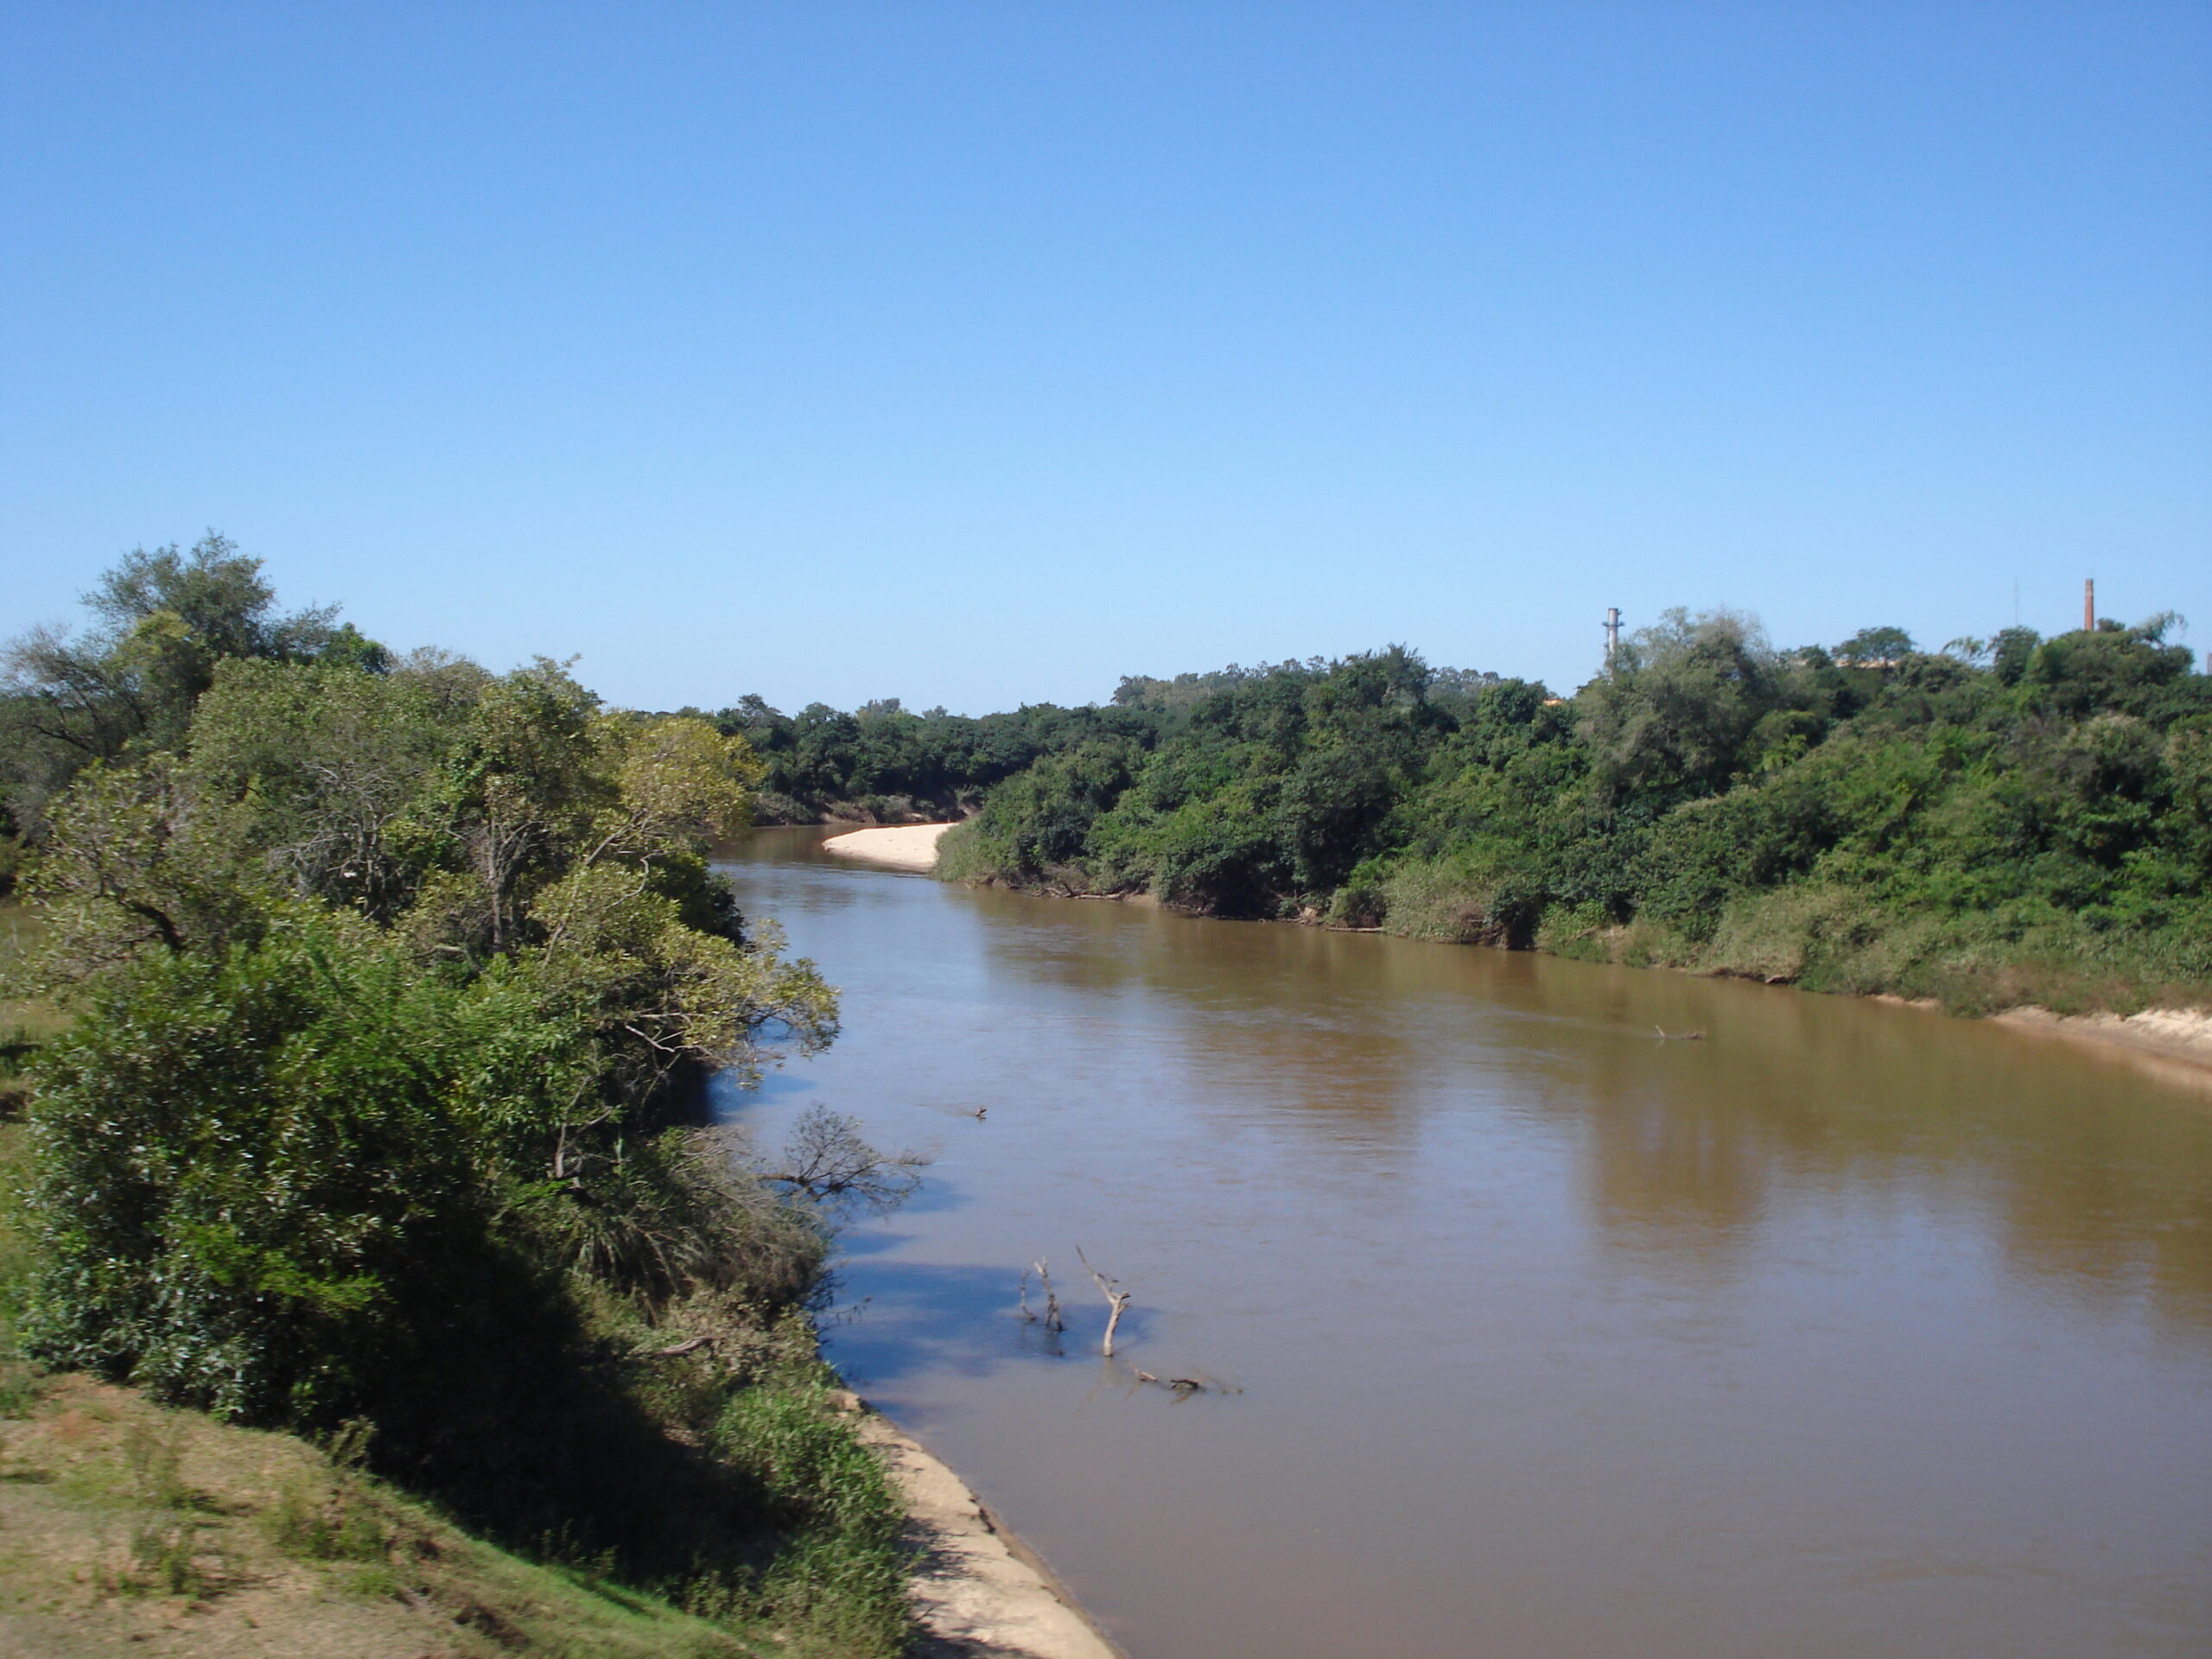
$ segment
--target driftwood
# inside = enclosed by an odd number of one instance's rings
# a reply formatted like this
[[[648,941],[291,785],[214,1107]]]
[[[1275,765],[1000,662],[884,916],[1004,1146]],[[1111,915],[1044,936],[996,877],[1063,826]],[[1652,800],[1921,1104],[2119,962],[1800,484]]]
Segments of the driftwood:
[[[1131,1294],[1119,1289],[1118,1281],[1110,1280],[1090,1264],[1078,1244],[1077,1254],[1109,1303],[1110,1313],[1102,1346],[1102,1356],[1109,1358],[1113,1356],[1115,1338],[1119,1321],[1128,1307],[1133,1299]]]
[[[1039,1316],[1030,1309],[1027,1298],[1028,1274],[1033,1271],[1037,1274],[1046,1300],[1042,1322],[1047,1331],[1058,1332],[1064,1329],[1064,1322],[1057,1296],[1049,1276],[1048,1262],[1039,1258],[1022,1274],[1020,1288],[1020,1311],[1026,1322],[1039,1322]]]
[[[1168,1391],[1179,1400],[1198,1394],[1241,1394],[1243,1389],[1234,1385],[1186,1376],[1165,1378],[1140,1368],[1132,1372],[1138,1384],[1158,1386]]]
[[[1704,1039],[1705,1034],[1700,1029],[1682,1033],[1669,1033],[1661,1027],[1654,1027],[1660,1041],[1696,1041]]]

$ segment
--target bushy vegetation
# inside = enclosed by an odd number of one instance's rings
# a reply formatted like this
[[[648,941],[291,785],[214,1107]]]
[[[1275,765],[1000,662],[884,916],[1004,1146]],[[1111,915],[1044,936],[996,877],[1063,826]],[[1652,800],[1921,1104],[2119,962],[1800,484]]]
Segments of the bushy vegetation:
[[[973,809],[986,789],[1039,760],[1101,735],[1152,734],[1154,723],[1139,710],[1040,704],[980,717],[953,715],[940,708],[916,715],[894,698],[874,701],[849,714],[817,702],[788,716],[752,695],[710,716],[686,709],[679,717],[709,718],[723,734],[741,737],[762,763],[755,810],[763,822],[808,823],[832,817],[903,822],[947,820]]]
[[[1135,676],[1123,679],[1109,706],[1025,705],[1014,711],[974,717],[950,715],[940,707],[916,715],[895,697],[874,701],[849,714],[817,702],[787,716],[753,695],[710,715],[686,708],[677,717],[710,719],[723,734],[742,737],[760,760],[764,772],[755,798],[756,817],[766,823],[808,823],[834,818],[907,822],[960,817],[976,810],[988,789],[1045,760],[1093,743],[1154,746],[1197,702],[1228,686],[1324,666],[1318,662],[1181,675],[1169,681]],[[1498,677],[1429,670],[1428,696],[1447,705],[1469,697]]]
[[[125,556],[84,598],[94,623],[81,637],[42,626],[0,648],[0,893],[12,883],[22,854],[22,836],[35,829],[48,803],[90,763],[179,745],[196,701],[225,659],[346,663],[373,670],[385,666],[388,652],[337,620],[334,607],[281,614],[257,561],[240,556],[229,540],[212,531],[187,553],[174,544]]]
[[[1096,734],[1007,779],[941,845],[941,874],[1062,891],[1142,893],[1198,914],[1319,919],[1436,939],[1491,943],[1743,974],[1818,988],[1934,996],[1962,1009],[2037,1000],[2068,1009],[2212,997],[2212,683],[2166,636],[2173,618],[2042,639],[2024,628],[1923,652],[1898,628],[1871,629],[1834,649],[1774,650],[1747,617],[1676,613],[1624,643],[1611,671],[1564,700],[1530,683],[1433,671],[1402,648],[1329,662],[1124,683],[1123,697],[1154,714],[1153,730]]]
[[[214,537],[191,551],[134,556],[92,596],[102,626],[82,643],[41,633],[15,650],[1,738],[37,945],[15,977],[67,1024],[29,1049],[15,1342],[30,1360],[125,1382],[229,1420],[367,1439],[377,1468],[512,1548],[582,1562],[735,1626],[766,1620],[805,1652],[892,1653],[906,1630],[898,1509],[880,1471],[828,1406],[806,1309],[821,1287],[829,1207],[845,1198],[895,1199],[904,1176],[843,1121],[818,1115],[772,1171],[700,1119],[700,1081],[709,1069],[756,1076],[776,1044],[810,1052],[836,1034],[836,994],[764,924],[747,920],[705,861],[709,842],[742,825],[763,768],[745,743],[702,721],[611,711],[550,662],[499,676],[435,652],[399,658],[315,614],[277,620],[257,563]]]

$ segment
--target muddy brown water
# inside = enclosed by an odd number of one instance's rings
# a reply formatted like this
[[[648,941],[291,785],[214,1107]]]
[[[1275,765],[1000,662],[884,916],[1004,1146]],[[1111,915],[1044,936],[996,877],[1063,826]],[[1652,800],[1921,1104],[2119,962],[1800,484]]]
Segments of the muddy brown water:
[[[936,1159],[915,1204],[853,1230],[830,1350],[858,1388],[952,1463],[1036,1547],[1134,1659],[1969,1659],[2212,1653],[2212,1098],[2058,1041],[1886,1006],[1520,955],[954,887],[833,861],[810,830],[760,831],[728,868],[749,913],[773,917],[843,991],[846,1033],[832,1052],[724,1103],[772,1143],[793,1113],[817,1099]],[[1047,1256],[1071,1319],[1058,1342],[1014,1312],[1020,1270]],[[1118,1364],[1096,1356],[1106,1308],[1076,1262],[1077,1245],[1135,1294]],[[1183,1399],[1134,1381],[1131,1368],[1230,1384]]]

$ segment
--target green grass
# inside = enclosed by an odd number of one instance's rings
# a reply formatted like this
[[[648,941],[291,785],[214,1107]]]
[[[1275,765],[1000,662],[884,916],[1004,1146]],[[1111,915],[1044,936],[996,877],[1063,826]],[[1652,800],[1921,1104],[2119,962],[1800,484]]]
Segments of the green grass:
[[[512,1652],[566,1659],[735,1659],[810,1649],[687,1611],[652,1593],[598,1581],[588,1572],[524,1560],[468,1535],[435,1510],[294,1437],[221,1425],[198,1413],[161,1410],[133,1391],[72,1377],[52,1379],[29,1410],[0,1426],[0,1637],[33,1636],[30,1649],[60,1659],[90,1659],[160,1633],[167,1653],[214,1656],[240,1650],[292,1652],[310,1659],[481,1659]]]

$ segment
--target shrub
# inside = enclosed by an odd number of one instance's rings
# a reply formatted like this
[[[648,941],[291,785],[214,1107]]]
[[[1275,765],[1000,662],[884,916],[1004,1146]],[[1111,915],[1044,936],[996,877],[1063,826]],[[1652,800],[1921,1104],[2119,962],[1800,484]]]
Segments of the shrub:
[[[803,1622],[873,1650],[896,1651],[907,1632],[904,1596],[906,1561],[901,1541],[905,1513],[879,1456],[859,1440],[850,1420],[834,1411],[820,1383],[787,1381],[746,1389],[732,1401],[712,1434],[715,1451],[754,1481],[789,1532],[789,1542],[753,1587],[752,1596],[763,1615]]]
[[[1452,943],[1509,944],[1511,929],[1499,903],[1501,887],[1497,878],[1468,863],[1415,861],[1399,866],[1382,882],[1387,930],[1406,938]]]
[[[75,1025],[41,1053],[31,1113],[34,1242],[38,1250],[26,1345],[46,1362],[143,1382],[162,1398],[258,1419],[327,1421],[358,1410],[397,1349],[411,1347],[450,1291],[449,1274],[482,1255],[488,1206],[452,1088],[476,1057],[456,1052],[454,995],[439,982],[411,978],[391,952],[334,919],[307,916],[221,956],[163,955],[145,958],[106,984]]]

